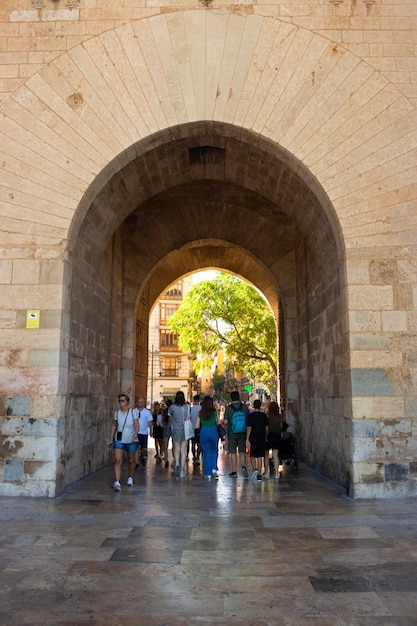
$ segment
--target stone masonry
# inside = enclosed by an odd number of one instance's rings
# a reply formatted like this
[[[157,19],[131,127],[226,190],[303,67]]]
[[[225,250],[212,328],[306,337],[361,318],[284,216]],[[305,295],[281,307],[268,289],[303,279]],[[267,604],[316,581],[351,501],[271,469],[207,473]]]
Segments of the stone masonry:
[[[179,277],[202,268],[219,268],[241,275],[265,293],[279,328],[280,389],[286,417],[298,435],[301,460],[343,486],[352,498],[417,496],[417,110],[417,3],[413,0],[164,1],[156,0],[2,0],[0,13],[0,495],[56,496],[68,485],[106,465],[110,459],[106,443],[117,394],[121,389],[132,395],[146,384],[147,318],[154,301]]]

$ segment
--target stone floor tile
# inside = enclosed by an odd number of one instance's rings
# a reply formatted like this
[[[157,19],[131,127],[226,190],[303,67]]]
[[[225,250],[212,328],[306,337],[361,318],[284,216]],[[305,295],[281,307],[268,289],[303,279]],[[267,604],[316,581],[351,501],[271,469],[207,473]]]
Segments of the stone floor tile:
[[[226,455],[221,452],[219,481],[203,481],[200,468],[189,466],[185,481],[178,481],[170,471],[164,472],[151,458],[146,469],[136,474],[134,487],[117,493],[112,490],[113,468],[107,468],[71,486],[57,499],[0,498],[0,624],[6,626],[106,626],[121,623],[128,626],[317,626],[417,626],[417,518],[415,501],[350,501],[338,486],[302,466],[298,473],[286,471],[280,482],[264,481],[260,486],[250,481],[229,479]]]

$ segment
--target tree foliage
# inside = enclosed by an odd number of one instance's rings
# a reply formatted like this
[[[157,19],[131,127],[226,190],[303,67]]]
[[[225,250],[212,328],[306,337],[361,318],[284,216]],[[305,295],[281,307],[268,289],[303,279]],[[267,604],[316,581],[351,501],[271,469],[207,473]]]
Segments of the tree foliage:
[[[192,287],[185,297],[179,309],[168,321],[172,330],[179,335],[179,346],[183,351],[192,353],[196,359],[196,370],[211,367],[219,350],[225,350],[225,366],[240,371],[244,370],[251,379],[261,382],[270,390],[275,386],[277,370],[277,345],[275,321],[264,299],[254,288],[235,276],[220,272],[214,279],[200,282]]]

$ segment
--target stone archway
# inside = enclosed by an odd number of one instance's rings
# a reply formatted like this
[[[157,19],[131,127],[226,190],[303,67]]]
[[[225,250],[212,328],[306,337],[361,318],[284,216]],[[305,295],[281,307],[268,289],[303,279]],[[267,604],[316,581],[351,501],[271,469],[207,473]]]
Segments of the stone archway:
[[[117,395],[116,381],[129,393],[133,391],[135,373],[146,371],[145,363],[137,367],[146,354],[147,315],[162,290],[181,275],[208,266],[216,266],[237,273],[251,282],[265,294],[280,325],[281,342],[280,369],[284,372],[283,393],[288,414],[296,425],[303,458],[343,485],[350,471],[344,419],[350,410],[348,394],[345,389],[346,343],[342,317],[343,246],[326,215],[332,211],[327,200],[325,207],[317,198],[325,196],[303,166],[276,146],[252,133],[243,134],[240,129],[222,125],[201,123],[180,128],[178,139],[172,140],[169,133],[160,133],[157,148],[150,141],[148,152],[142,146],[131,150],[132,160],[113,175],[92,204],[78,232],[76,253],[69,257],[72,267],[71,355],[67,415],[80,414],[78,397],[74,405],[73,394],[81,394],[84,380],[86,394],[102,380],[100,397],[105,398],[108,390]],[[111,222],[115,202],[137,198],[143,191],[142,172],[150,176],[159,192],[140,202],[122,222],[110,247],[100,250],[106,239],[92,239],[97,217],[104,226]],[[82,335],[86,319],[92,319],[95,311],[108,337],[95,343],[106,345],[106,352],[95,349],[90,359],[85,353]],[[164,181],[164,172],[176,172],[175,184]],[[89,309],[78,315],[77,304],[90,300]],[[71,449],[71,433],[67,432],[67,450]],[[333,438],[329,447],[325,433],[330,431]],[[102,366],[107,360],[109,369],[103,375]]]
[[[3,152],[2,202],[8,207],[0,231],[9,255],[2,269],[6,330],[1,370],[4,425],[3,446],[9,465],[1,488],[5,494],[53,494],[107,462],[104,419],[110,413],[109,399],[132,377],[133,352],[128,350],[138,288],[147,307],[159,261],[201,238],[194,222],[183,218],[214,214],[209,197],[200,197],[198,211],[188,204],[187,212],[175,209],[175,199],[204,187],[221,209],[222,233],[204,232],[204,237],[219,240],[225,248],[244,249],[272,272],[285,312],[289,342],[286,354],[289,397],[298,398],[295,410],[302,413],[306,460],[345,485],[353,496],[414,494],[415,394],[413,387],[415,352],[415,180],[413,152],[417,114],[414,106],[381,71],[321,34],[281,19],[237,14],[221,11],[177,11],[127,22],[76,46],[44,65],[3,103],[0,133]],[[270,234],[281,237],[290,224],[294,246],[284,262],[251,247],[247,232],[254,219]],[[137,245],[161,220],[144,220],[144,215],[175,217],[179,234],[187,223],[186,235],[167,238],[163,257]],[[25,327],[25,311],[41,308],[41,329],[30,334]],[[239,241],[229,234],[228,208],[245,235]],[[321,415],[337,415],[336,445],[330,424]],[[146,254],[146,265],[124,261],[136,258],[138,248]],[[311,450],[312,429],[321,435]],[[172,211],[164,214],[157,200]]]

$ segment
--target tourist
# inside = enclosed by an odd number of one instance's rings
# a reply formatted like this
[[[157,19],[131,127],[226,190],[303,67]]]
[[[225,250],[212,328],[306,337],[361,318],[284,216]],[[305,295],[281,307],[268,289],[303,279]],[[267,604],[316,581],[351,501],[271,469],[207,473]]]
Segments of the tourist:
[[[213,400],[210,396],[205,396],[202,402],[201,409],[198,414],[196,420],[196,427],[200,429],[200,441],[203,459],[203,474],[205,478],[209,480],[213,477],[218,477],[218,454],[219,436],[217,428],[218,421],[217,412],[214,407]]]
[[[135,456],[138,446],[138,420],[133,411],[129,406],[130,400],[126,394],[119,394],[118,398],[119,406],[114,415],[111,426],[109,446],[113,446],[114,458],[114,468],[115,480],[112,487],[117,491],[121,491],[121,478],[123,457],[125,451],[127,453],[129,470],[127,485],[132,487],[135,467]]]
[[[146,466],[148,455],[148,441],[149,429],[151,429],[151,435],[152,437],[153,421],[153,417],[151,411],[145,407],[145,399],[141,396],[136,399],[136,407],[133,411],[139,422],[139,427],[138,438],[140,450],[140,461],[141,465],[137,464],[135,469],[139,469]]]
[[[226,408],[224,414],[224,425],[227,430],[227,447],[230,457],[231,471],[229,476],[233,478],[237,478],[237,452],[239,455],[242,474],[244,478],[248,478],[248,472],[246,466],[246,428],[245,421],[249,415],[249,411],[246,404],[239,401],[239,393],[236,391],[231,391],[231,403]],[[244,413],[243,425],[237,429],[233,429],[234,420],[240,413]],[[239,430],[239,432],[234,431]]]
[[[269,430],[268,433],[268,438],[266,445],[264,468],[263,478],[269,478],[270,474],[274,472],[275,479],[279,479],[279,466],[278,453],[281,437],[280,438],[281,430],[281,416],[278,404],[273,400],[269,405],[267,413]],[[269,451],[272,450],[272,459],[269,458]]]
[[[247,422],[247,439],[246,444],[249,449],[250,447],[250,458],[252,465],[252,471],[251,478],[262,482],[262,465],[265,455],[266,443],[268,436],[268,419],[266,414],[260,410],[262,405],[261,400],[257,399],[253,402],[254,410],[249,416]]]
[[[185,436],[184,423],[185,419],[190,419],[190,405],[186,402],[184,394],[182,391],[177,391],[174,402],[168,410],[169,420],[168,424],[171,428],[175,464],[174,473],[177,478],[185,478],[186,449],[187,445],[187,440]]]

